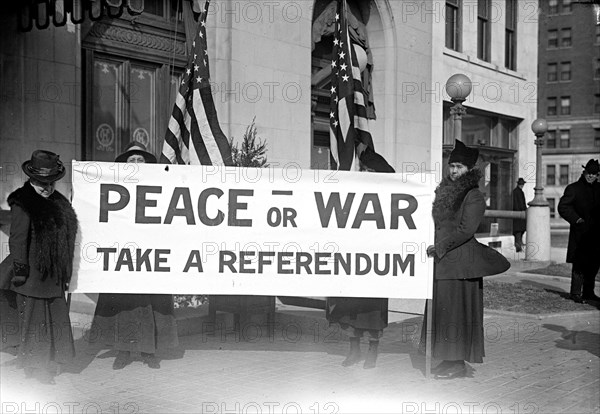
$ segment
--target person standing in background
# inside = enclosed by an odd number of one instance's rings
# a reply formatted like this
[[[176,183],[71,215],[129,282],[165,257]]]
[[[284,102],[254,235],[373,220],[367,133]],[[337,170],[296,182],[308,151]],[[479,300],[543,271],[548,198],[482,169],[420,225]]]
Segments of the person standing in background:
[[[514,189],[512,193],[512,211],[526,211],[527,207],[523,190],[524,184],[526,183],[524,179],[520,177],[517,182],[517,185]],[[516,252],[521,252],[523,243],[522,238],[523,234],[526,230],[526,219],[513,219],[513,233]]]
[[[600,173],[600,164],[598,160],[590,159],[584,167],[581,177],[575,182],[567,186],[558,204],[557,210],[561,217],[570,223],[570,228],[566,262],[572,264],[572,273],[570,291],[570,298],[577,303],[581,303],[587,300],[596,301],[600,299],[594,292],[596,276],[600,267],[600,184],[598,180]]]

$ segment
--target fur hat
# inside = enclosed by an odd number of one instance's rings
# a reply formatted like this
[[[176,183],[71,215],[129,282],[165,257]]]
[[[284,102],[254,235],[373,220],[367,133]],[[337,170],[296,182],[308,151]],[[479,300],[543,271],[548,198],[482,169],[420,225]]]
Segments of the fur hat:
[[[583,167],[585,172],[591,174],[598,174],[599,171],[600,173],[600,164],[598,160],[590,159],[585,166],[581,166]]]
[[[479,154],[479,150],[475,148],[468,147],[463,143],[459,140],[455,140],[455,146],[450,155],[448,162],[448,164],[453,163],[460,163],[466,166],[470,169],[474,167],[477,161]]]
[[[362,164],[368,168],[376,172],[391,173],[395,173],[394,168],[390,166],[384,158],[369,147],[367,147],[360,156],[359,159]]]
[[[132,155],[142,155],[144,158],[146,163],[156,163],[157,161],[156,157],[152,154],[147,151],[145,145],[141,143],[136,141],[131,141],[133,142],[129,143],[124,152],[116,157],[115,162],[126,162],[128,158]]]
[[[58,155],[52,152],[43,150],[35,150],[32,154],[30,160],[26,161],[22,164],[22,168],[26,175],[38,181],[45,183],[49,183],[54,182],[62,178],[66,174],[66,170]]]

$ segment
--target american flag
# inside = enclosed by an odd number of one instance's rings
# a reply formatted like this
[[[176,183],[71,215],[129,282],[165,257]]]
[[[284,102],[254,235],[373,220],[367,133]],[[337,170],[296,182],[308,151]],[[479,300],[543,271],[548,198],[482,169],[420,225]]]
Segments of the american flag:
[[[358,156],[367,147],[373,148],[373,142],[369,129],[365,104],[365,96],[357,57],[349,35],[347,21],[347,9],[346,0],[338,0],[336,18],[336,26],[334,36],[333,59],[331,63],[332,69],[331,103],[330,112],[330,145],[331,153],[338,170],[355,170],[355,152]]]
[[[209,0],[207,0],[204,9],[199,19],[198,30],[194,40],[186,68],[181,78],[180,85],[176,100],[165,137],[161,158],[161,163],[184,164],[220,165],[233,166],[231,148],[227,139],[220,127],[214,102],[211,92],[205,24],[208,12]]]

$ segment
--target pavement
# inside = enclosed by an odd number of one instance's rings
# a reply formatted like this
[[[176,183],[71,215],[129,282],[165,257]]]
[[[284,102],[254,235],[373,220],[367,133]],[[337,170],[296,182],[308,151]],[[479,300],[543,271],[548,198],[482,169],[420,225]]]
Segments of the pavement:
[[[114,351],[92,347],[86,339],[88,316],[72,312],[77,354],[76,362],[56,378],[56,385],[44,385],[25,378],[23,372],[11,365],[12,355],[0,351],[0,399],[1,413],[338,413],[600,413],[600,314],[598,310],[538,316],[486,310],[484,315],[486,356],[483,364],[470,364],[468,377],[448,381],[436,380],[425,375],[425,357],[417,352],[422,316],[417,313],[390,312],[390,323],[381,341],[376,369],[364,370],[360,364],[346,369],[340,365],[348,350],[348,340],[336,326],[328,327],[323,310],[290,306],[277,302],[274,336],[270,337],[260,315],[248,321],[238,334],[233,328],[231,315],[219,313],[214,335],[210,335],[203,308],[179,314],[180,348],[156,354],[161,360],[161,369],[151,370],[138,359],[122,370],[112,371]],[[510,280],[530,280],[567,291],[569,279],[523,273],[527,268],[540,267],[539,263],[516,260],[508,272],[495,278]],[[553,250],[553,256],[563,261],[562,251]]]

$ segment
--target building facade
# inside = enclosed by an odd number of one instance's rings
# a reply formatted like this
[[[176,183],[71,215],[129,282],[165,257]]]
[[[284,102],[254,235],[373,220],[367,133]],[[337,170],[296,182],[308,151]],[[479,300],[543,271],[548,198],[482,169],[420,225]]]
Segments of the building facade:
[[[591,158],[597,159],[600,155],[600,23],[598,16],[600,5],[589,2],[577,2],[566,0],[540,0],[539,65],[539,96],[538,117],[547,119],[549,129],[546,136],[543,152],[544,192],[551,208],[551,219],[554,224],[564,224],[556,211],[556,207],[566,185],[578,180],[583,170],[582,166]]]
[[[533,183],[535,175],[535,148],[530,126],[536,115],[536,98],[538,26],[537,1],[495,0],[400,1],[388,0],[348,0],[353,38],[364,46],[368,55],[374,116],[369,124],[376,148],[398,172],[415,173],[434,171],[441,180],[446,158],[453,145],[451,104],[444,84],[455,72],[467,75],[472,80],[472,91],[465,103],[468,112],[463,119],[461,140],[480,149],[484,177],[481,186],[490,209],[511,209],[509,195],[519,176]],[[179,77],[184,67],[190,40],[189,2],[175,0],[95,1],[91,10],[81,9],[86,2],[73,0],[73,10],[60,10],[58,1],[43,3],[58,8],[51,13],[33,13],[28,3],[13,2],[2,10],[0,30],[0,66],[2,85],[0,116],[1,209],[7,211],[6,197],[26,179],[19,166],[37,148],[57,151],[63,160],[111,161],[132,139],[142,142],[159,156]],[[327,92],[335,0],[267,1],[212,0],[207,23],[208,49],[215,102],[223,132],[237,141],[254,118],[260,137],[267,141],[269,165],[304,169],[329,168],[328,131],[329,96]],[[60,192],[70,193],[69,175],[57,185]],[[500,230],[510,234],[510,220],[500,220]],[[524,188],[528,199],[533,197],[533,185]],[[490,231],[487,222],[480,231]]]

